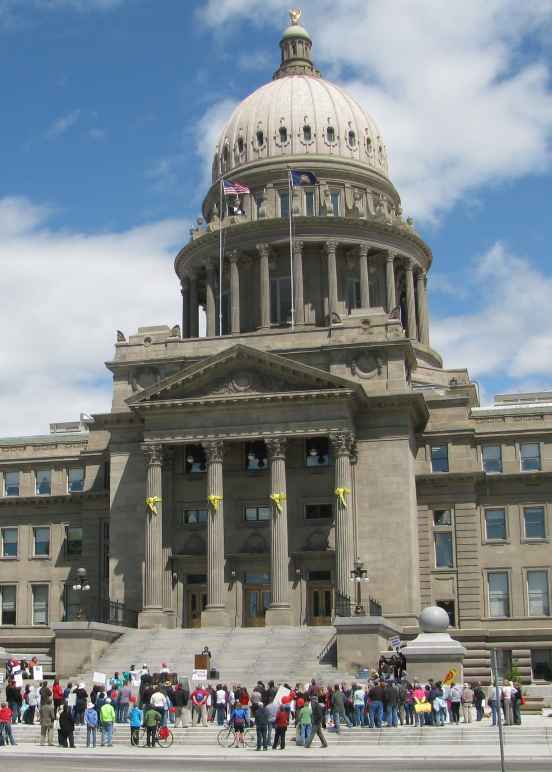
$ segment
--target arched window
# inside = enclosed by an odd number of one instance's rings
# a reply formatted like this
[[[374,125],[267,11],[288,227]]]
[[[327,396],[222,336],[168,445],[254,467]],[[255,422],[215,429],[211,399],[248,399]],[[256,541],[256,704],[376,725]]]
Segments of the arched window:
[[[293,56],[297,56],[297,44],[294,40],[292,43],[292,52]]]
[[[354,131],[353,130],[349,130],[348,135],[348,142],[351,148],[352,147],[356,147],[356,135]]]
[[[256,133],[256,135],[257,143],[258,147],[262,147],[264,144],[264,133],[262,129],[258,129]]]
[[[303,126],[303,140],[306,142],[310,142],[312,139],[312,133],[311,126],[307,124]]]
[[[225,145],[223,149],[222,163],[223,169],[224,170],[228,169],[229,156],[229,152],[228,145]]]
[[[287,133],[287,129],[285,126],[281,126],[279,129],[280,142],[283,144],[287,143],[288,134]]]
[[[335,131],[334,127],[330,126],[328,126],[326,130],[326,134],[327,142],[330,143],[335,143]]]
[[[242,136],[241,135],[238,139],[238,149],[239,155],[242,155],[244,151],[244,141]]]
[[[371,154],[372,150],[372,141],[370,137],[367,137],[366,140],[366,148],[368,153]]]

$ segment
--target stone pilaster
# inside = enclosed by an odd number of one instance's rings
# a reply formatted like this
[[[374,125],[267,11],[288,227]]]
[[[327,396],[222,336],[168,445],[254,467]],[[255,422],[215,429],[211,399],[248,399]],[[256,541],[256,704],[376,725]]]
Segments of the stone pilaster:
[[[360,272],[360,308],[370,308],[370,280],[368,274],[368,244],[361,244],[358,249],[358,255]]]
[[[328,281],[328,298],[330,322],[332,321],[332,314],[339,316],[338,311],[338,287],[336,251],[337,253],[337,241],[331,240],[325,244],[327,259]]]
[[[269,260],[270,250],[269,245],[265,243],[257,244],[257,248],[260,258],[259,267],[260,265],[260,324],[261,328],[269,328],[271,315],[270,304],[270,277]]]
[[[165,616],[163,612],[163,550],[162,545],[163,497],[162,474],[163,450],[162,445],[143,445],[147,466],[146,473],[146,486],[144,502],[145,522],[145,553],[143,583],[143,607],[139,617],[139,627],[151,627],[165,624]],[[158,500],[155,504],[156,513],[150,510],[145,501],[149,498],[154,498]]]
[[[408,259],[405,266],[406,292],[408,337],[411,339],[417,339],[418,335],[417,327],[413,272],[413,264],[412,260]]]
[[[239,252],[234,252],[229,255],[230,265],[230,286],[231,308],[231,334],[239,334],[241,330],[240,315],[240,284],[239,261]]]
[[[397,307],[394,264],[395,256],[394,252],[389,251],[386,255],[386,281],[387,303],[387,312],[390,313]]]
[[[190,337],[199,337],[199,310],[198,295],[197,276],[195,272],[191,272],[189,279],[189,323]]]
[[[304,302],[303,275],[303,241],[294,241],[293,262],[294,294],[295,323],[301,325],[305,323]]]
[[[289,597],[289,566],[288,533],[286,477],[286,438],[273,438],[266,441],[268,450],[271,476],[271,495],[280,495],[278,503],[271,499],[272,510],[271,533],[271,573],[272,591],[271,604],[266,616],[266,622],[267,626],[292,625]]]
[[[351,452],[355,441],[352,432],[335,432],[330,437],[335,458],[335,493],[336,507],[335,530],[336,552],[336,604],[345,603],[352,599],[353,586],[349,575],[354,566],[353,523],[353,503],[351,461]],[[342,490],[342,496],[338,495],[338,490]]]
[[[426,289],[427,283],[427,276],[425,272],[419,272],[417,275],[417,304],[418,310],[419,340],[424,345],[429,346],[429,326],[427,302],[427,293]]]
[[[206,331],[207,337],[212,337],[216,336],[217,323],[216,316],[216,270],[214,262],[210,262],[207,266],[206,279]]]
[[[223,457],[224,447],[222,441],[211,441],[202,444],[205,450],[207,463],[207,488],[208,510],[207,535],[207,607],[202,613],[201,622],[203,626],[228,626],[229,618],[225,608],[226,592],[224,577],[225,563],[224,540],[223,464]],[[209,501],[209,496],[218,497],[216,501]]]
[[[182,276],[181,281],[182,309],[182,337],[185,339],[191,337],[190,328],[191,311],[190,304],[190,284],[188,276]]]

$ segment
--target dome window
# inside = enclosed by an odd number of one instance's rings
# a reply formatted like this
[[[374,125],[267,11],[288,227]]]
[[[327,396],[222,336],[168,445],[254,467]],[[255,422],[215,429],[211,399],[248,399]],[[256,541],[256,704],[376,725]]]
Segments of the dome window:
[[[331,144],[335,143],[336,140],[335,129],[333,126],[328,126],[326,130],[326,136],[327,142]]]
[[[281,144],[286,144],[287,142],[288,136],[287,129],[284,125],[279,128],[279,135]]]
[[[258,129],[256,133],[257,146],[260,147],[258,148],[263,147],[264,143],[264,133],[262,129]]]
[[[242,136],[241,135],[238,139],[238,151],[240,156],[243,154],[244,150],[244,141]]]
[[[303,140],[306,142],[311,142],[312,140],[312,130],[310,125],[307,124],[303,126]]]
[[[356,147],[356,135],[354,131],[353,130],[349,130],[348,135],[348,141],[349,145],[353,148]]]

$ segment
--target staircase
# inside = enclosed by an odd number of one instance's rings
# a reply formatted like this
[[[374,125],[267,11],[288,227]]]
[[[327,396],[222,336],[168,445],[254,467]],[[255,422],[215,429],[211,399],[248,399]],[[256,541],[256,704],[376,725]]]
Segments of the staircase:
[[[162,662],[166,662],[171,672],[190,677],[194,668],[194,656],[206,646],[211,650],[213,667],[220,671],[220,680],[229,685],[238,683],[253,687],[257,680],[296,683],[308,683],[313,677],[328,685],[341,680],[350,681],[354,674],[337,672],[331,656],[332,649],[331,642],[335,632],[333,627],[302,627],[226,628],[131,630],[123,634],[96,663],[95,670],[109,675],[127,670],[132,663],[138,669],[146,662],[151,672],[159,672]],[[91,673],[84,676],[90,680]]]

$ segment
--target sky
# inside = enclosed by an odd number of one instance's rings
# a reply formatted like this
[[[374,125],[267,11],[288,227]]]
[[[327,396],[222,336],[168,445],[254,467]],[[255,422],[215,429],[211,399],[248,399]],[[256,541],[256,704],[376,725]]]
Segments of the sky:
[[[109,411],[111,380],[104,363],[113,357],[117,329],[131,335],[141,325],[179,323],[181,295],[172,262],[200,211],[218,133],[235,104],[269,79],[279,62],[278,40],[287,23],[289,3],[277,0],[0,0],[0,269],[0,321],[5,332],[0,352],[0,436],[46,433],[50,422],[76,419],[80,413]],[[404,209],[433,250],[434,260],[428,283],[432,346],[442,353],[446,367],[466,367],[480,386],[482,403],[489,403],[495,393],[552,389],[552,328],[549,317],[552,294],[552,0],[393,0],[303,0],[303,22],[314,40],[314,59],[325,77],[348,89],[378,122],[389,150],[391,178],[402,197]]]

